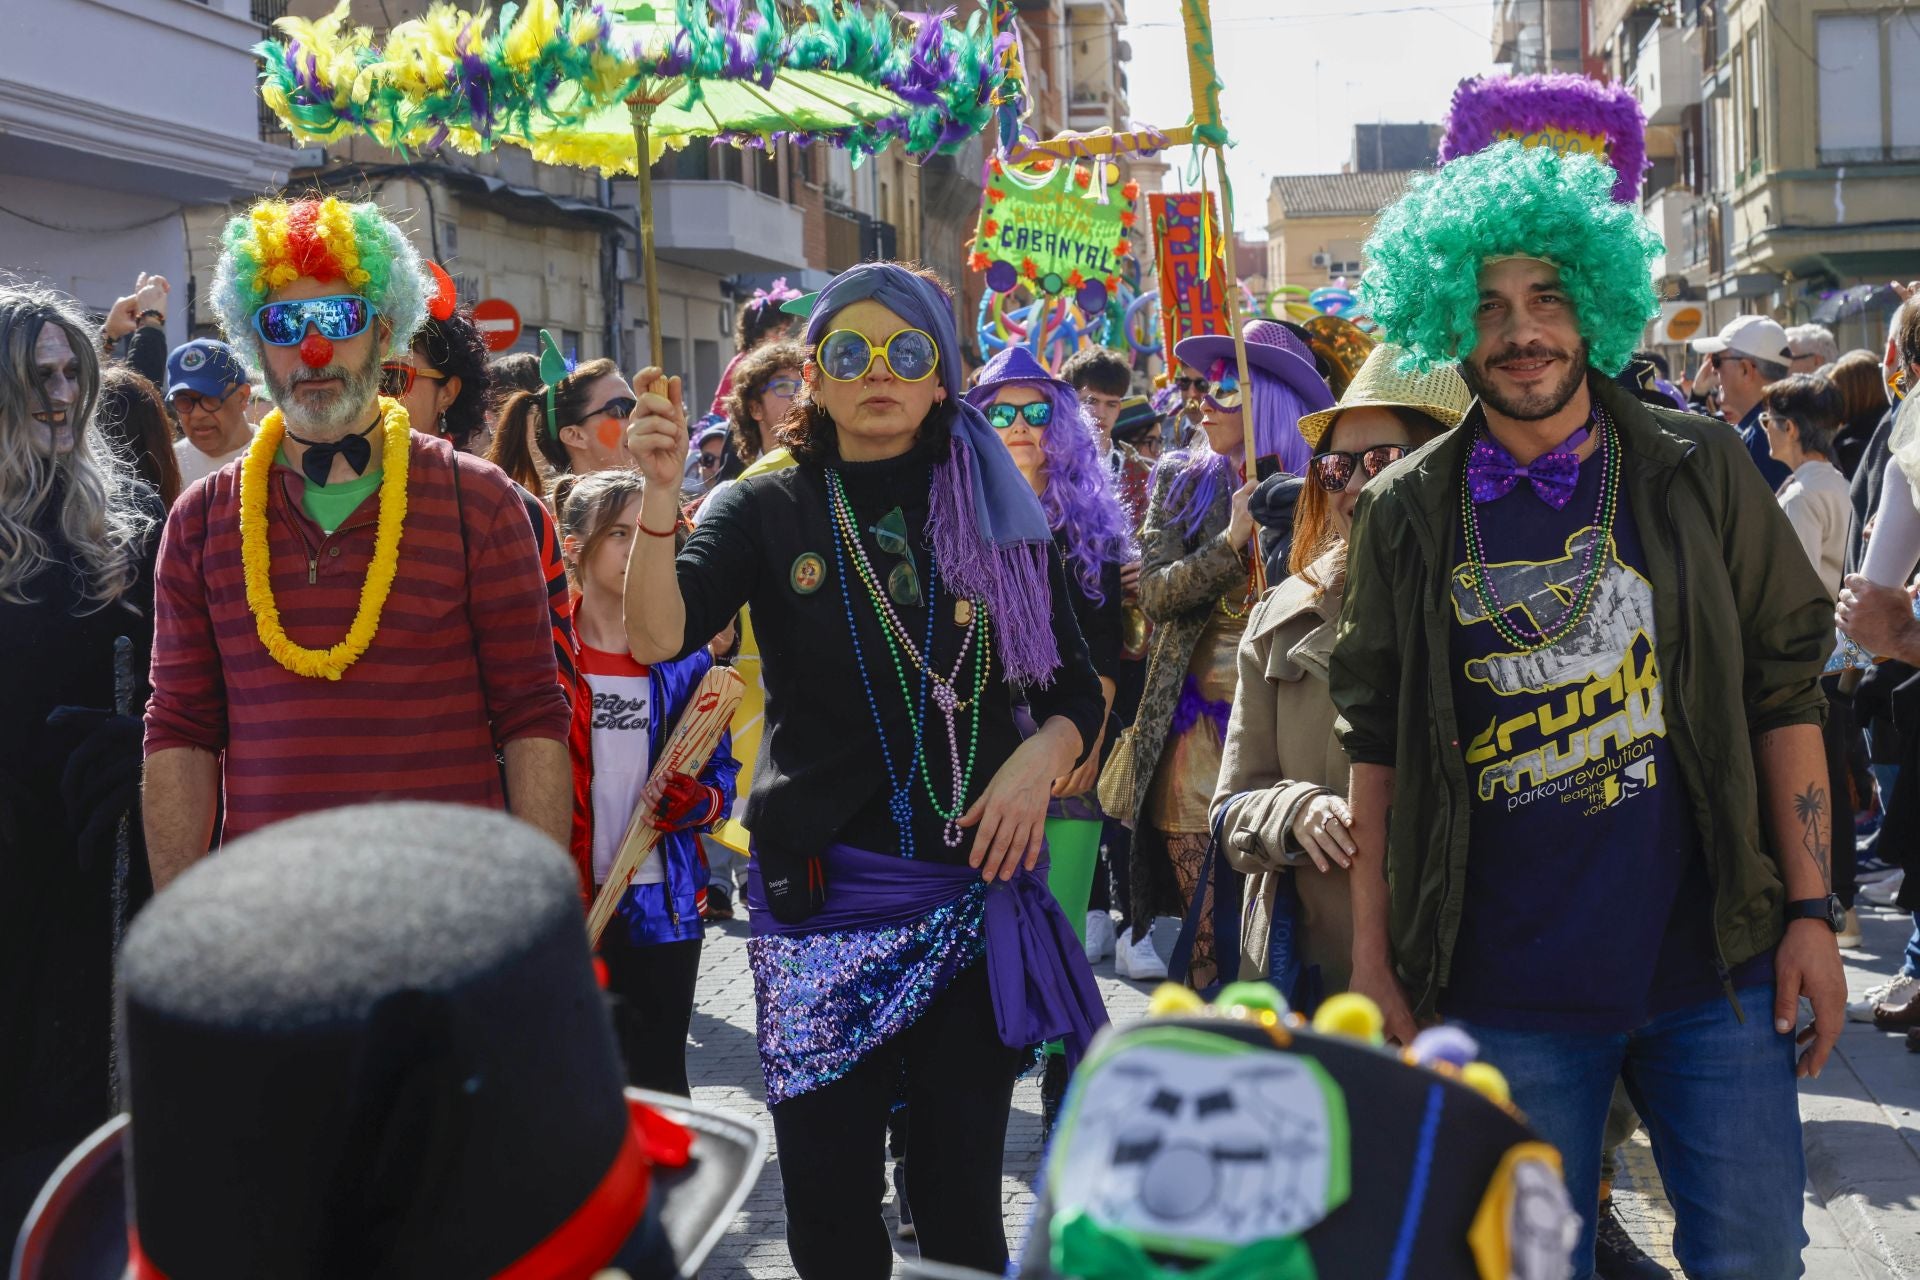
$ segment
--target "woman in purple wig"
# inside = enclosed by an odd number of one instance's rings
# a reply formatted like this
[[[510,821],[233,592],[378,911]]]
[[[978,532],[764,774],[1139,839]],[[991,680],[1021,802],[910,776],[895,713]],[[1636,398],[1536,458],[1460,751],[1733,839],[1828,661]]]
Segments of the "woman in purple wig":
[[[1256,319],[1243,331],[1252,391],[1254,466],[1244,456],[1244,411],[1248,399],[1239,385],[1233,339],[1227,335],[1196,335],[1177,344],[1176,358],[1205,377],[1203,427],[1207,445],[1165,454],[1156,466],[1143,534],[1142,608],[1156,624],[1145,689],[1134,727],[1134,812],[1123,816],[1135,821],[1131,883],[1136,936],[1158,915],[1187,912],[1210,846],[1209,809],[1237,678],[1237,647],[1255,598],[1255,559],[1247,553],[1255,527],[1247,503],[1263,465],[1300,475],[1312,452],[1296,426],[1301,415],[1333,407],[1333,399],[1305,342],[1282,324]],[[1197,989],[1211,985],[1218,973],[1210,918],[1203,912],[1186,981]]]
[[[1067,570],[1069,595],[1104,696],[1104,712],[1111,713],[1122,646],[1122,566],[1137,556],[1128,519],[1100,453],[1095,424],[1088,418],[1075,387],[1053,376],[1025,348],[1010,346],[989,361],[965,399],[981,410],[1040,502]],[[1045,827],[1050,864],[1049,886],[1082,944],[1104,817],[1094,794],[1106,721],[1103,715],[1101,737],[1076,770],[1054,781]],[[1067,1084],[1066,1062],[1057,1045],[1049,1045],[1042,1091],[1043,1127],[1049,1129]],[[1024,705],[1018,714],[1032,719]]]
[[[652,662],[690,653],[750,605],[763,660],[767,721],[746,819],[755,839],[748,889],[760,1053],[783,1169],[790,1252],[800,1276],[882,1280],[893,1268],[891,1237],[881,1213],[887,1114],[903,1098],[913,1115],[905,1190],[924,1257],[999,1274],[1008,1266],[999,1180],[1014,1081],[1034,1045],[1060,1037],[1075,1055],[1106,1017],[1083,952],[1045,884],[1044,822],[1054,780],[1075,773],[1098,739],[1104,707],[1045,511],[978,409],[964,401],[952,301],[936,280],[896,264],[870,263],[839,274],[817,297],[804,333],[803,391],[779,433],[797,465],[742,480],[716,499],[676,560],[671,537],[688,434],[676,384],[645,370],[627,447],[648,480],[627,575],[624,614],[635,658]],[[1023,698],[1039,727],[1023,740],[1013,712]]]

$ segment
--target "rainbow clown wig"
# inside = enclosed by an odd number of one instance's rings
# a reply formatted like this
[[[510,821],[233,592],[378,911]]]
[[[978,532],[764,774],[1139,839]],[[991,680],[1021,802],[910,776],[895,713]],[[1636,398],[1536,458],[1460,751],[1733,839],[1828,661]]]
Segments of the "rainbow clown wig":
[[[1505,141],[1448,163],[1436,172],[1416,179],[1406,195],[1382,214],[1364,251],[1368,266],[1360,289],[1385,341],[1409,351],[1408,369],[1421,371],[1464,360],[1475,345],[1479,269],[1490,260],[1513,257],[1539,258],[1556,266],[1590,349],[1590,364],[1611,376],[1626,366],[1647,321],[1659,312],[1651,265],[1664,248],[1635,207],[1614,201],[1615,170],[1596,157]]]
[[[424,321],[429,288],[420,258],[403,233],[372,202],[351,204],[331,196],[290,201],[265,199],[228,223],[222,234],[223,250],[212,281],[211,301],[230,344],[238,351],[258,354],[253,315],[274,291],[307,276],[366,298],[389,328],[388,355],[403,352]]]

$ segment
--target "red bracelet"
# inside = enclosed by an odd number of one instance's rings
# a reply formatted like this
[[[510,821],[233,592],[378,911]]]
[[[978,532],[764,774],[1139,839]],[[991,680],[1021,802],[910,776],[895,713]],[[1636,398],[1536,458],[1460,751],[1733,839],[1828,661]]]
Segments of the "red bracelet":
[[[665,531],[656,531],[646,527],[642,518],[636,516],[636,528],[643,533],[653,537],[673,537],[679,528],[677,522]]]

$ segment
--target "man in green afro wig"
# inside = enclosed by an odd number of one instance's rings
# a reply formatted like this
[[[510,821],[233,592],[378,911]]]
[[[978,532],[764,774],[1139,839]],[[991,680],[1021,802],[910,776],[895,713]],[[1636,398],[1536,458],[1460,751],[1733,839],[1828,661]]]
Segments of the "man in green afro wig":
[[[1416,180],[1407,195],[1383,213],[1365,249],[1368,268],[1360,289],[1386,341],[1404,347],[1423,368],[1466,360],[1480,334],[1479,276],[1488,263],[1516,256],[1553,263],[1595,367],[1610,375],[1622,369],[1637,346],[1645,323],[1659,312],[1650,264],[1664,249],[1636,207],[1612,200],[1616,172],[1598,158],[1507,141],[1447,164],[1436,173]]]
[[[1567,1188],[1583,1219],[1572,1274],[1592,1274],[1601,1138],[1615,1081],[1622,1080],[1649,1130],[1678,1219],[1674,1247],[1688,1276],[1771,1280],[1800,1275],[1803,1164],[1795,1076],[1820,1072],[1844,1022],[1846,989],[1834,933],[1842,916],[1828,884],[1831,826],[1820,675],[1833,639],[1832,601],[1737,435],[1720,423],[1643,405],[1612,380],[1654,304],[1647,260],[1658,248],[1634,209],[1611,202],[1612,171],[1593,159],[1505,143],[1449,163],[1381,217],[1365,288],[1386,337],[1427,365],[1456,361],[1477,399],[1460,426],[1387,469],[1362,492],[1353,519],[1330,681],[1351,773],[1353,988],[1381,1006],[1387,1036],[1409,1043],[1420,1019],[1445,1018],[1465,1028],[1512,1082],[1513,1101],[1564,1158]],[[1803,995],[1815,1018],[1795,1035]]]

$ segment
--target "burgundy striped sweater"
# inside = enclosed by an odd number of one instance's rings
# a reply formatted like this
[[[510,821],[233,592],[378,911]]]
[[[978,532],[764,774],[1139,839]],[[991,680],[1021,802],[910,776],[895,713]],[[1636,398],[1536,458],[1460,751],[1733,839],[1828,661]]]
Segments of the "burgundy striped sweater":
[[[413,433],[398,572],[371,648],[336,681],[298,676],[279,666],[260,642],[245,596],[239,528],[239,461],[192,485],[170,511],[158,557],[151,699],[146,712],[145,751],[189,746],[224,753],[225,839],[298,814],[354,803],[405,798],[503,807],[495,746],[523,737],[567,741],[570,714],[557,677],[546,585],[529,517],[513,484],[492,463],[457,453],[441,440]],[[269,484],[268,519],[273,592],[287,633],[295,643],[324,650],[343,638],[356,611],[374,543],[380,501],[376,490],[334,534],[326,536],[301,508],[304,478],[298,470],[276,464]]]

